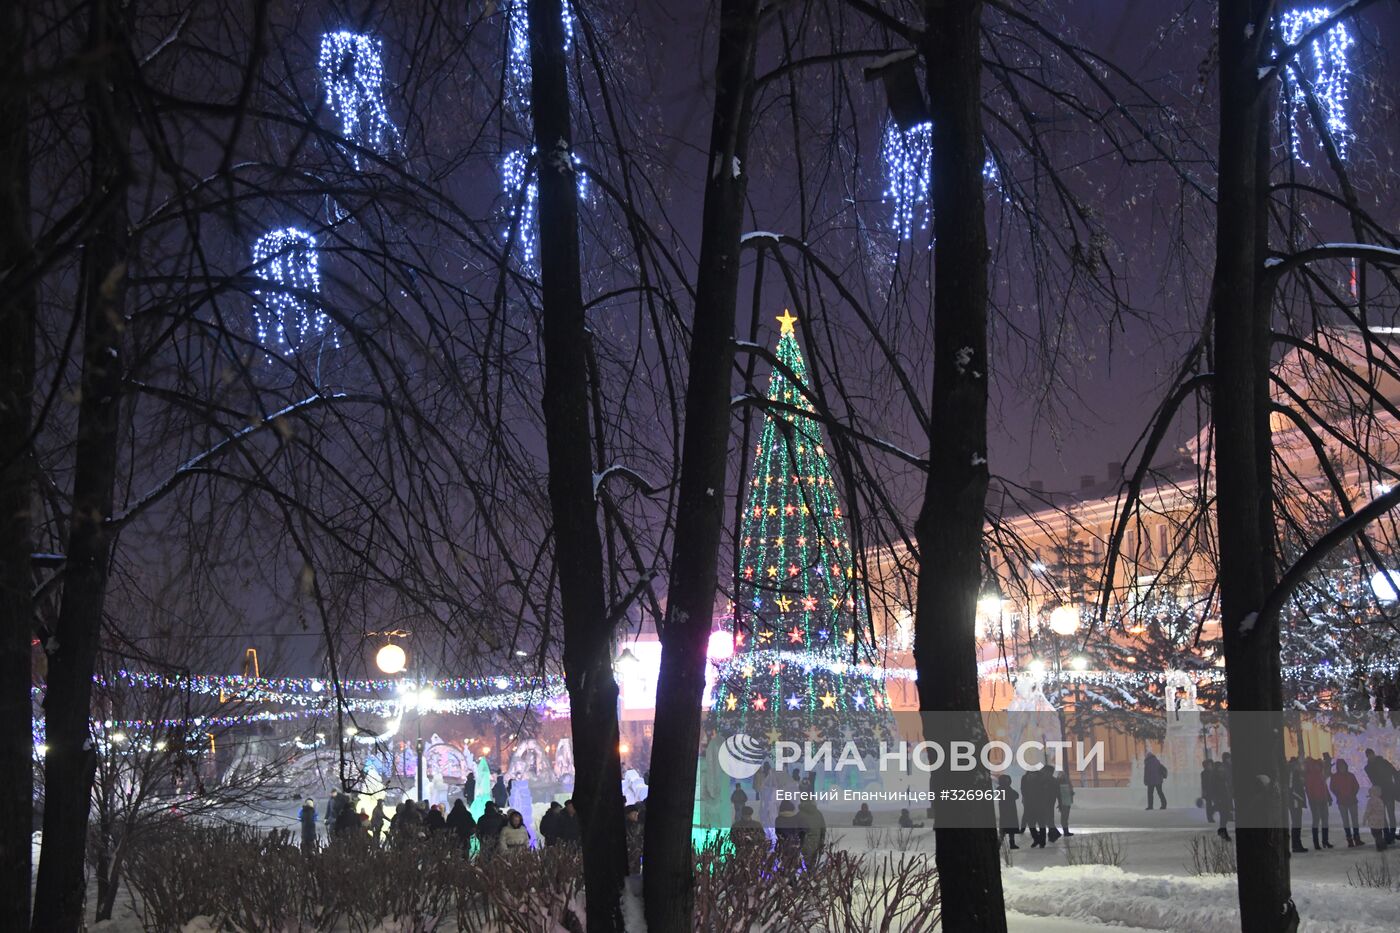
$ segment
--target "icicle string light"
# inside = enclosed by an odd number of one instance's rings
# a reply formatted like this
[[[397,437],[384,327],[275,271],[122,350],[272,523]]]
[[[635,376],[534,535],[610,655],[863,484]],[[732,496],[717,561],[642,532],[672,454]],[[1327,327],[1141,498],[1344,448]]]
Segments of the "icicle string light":
[[[526,0],[512,0],[508,8],[507,44],[505,84],[506,104],[523,120],[527,120],[530,111],[531,73],[529,42],[529,20]],[[571,51],[574,32],[574,23],[569,3],[565,0],[562,6],[562,20],[565,52]]]
[[[319,71],[329,107],[339,120],[341,136],[358,146],[385,156],[398,144],[399,133],[388,114],[383,92],[384,77],[382,42],[378,38],[346,31],[337,31],[323,35],[319,59]],[[354,166],[359,169],[359,154],[353,148],[349,153]]]
[[[1300,128],[1308,114],[1306,81],[1316,99],[1324,125],[1314,129],[1330,138],[1340,158],[1345,159],[1351,134],[1347,111],[1350,70],[1348,58],[1355,41],[1345,23],[1337,22],[1311,41],[1308,48],[1301,49],[1284,70],[1282,89],[1289,122],[1290,145],[1293,156],[1306,165],[1302,152]],[[1287,46],[1295,46],[1307,31],[1327,20],[1333,13],[1327,6],[1289,10],[1282,14],[1279,21],[1281,39]]]
[[[536,236],[537,228],[538,179],[530,170],[530,163],[535,151],[533,146],[530,151],[514,150],[506,154],[501,163],[502,188],[507,201],[507,225],[502,236],[509,243],[513,229],[521,263],[526,269],[534,270],[537,256]],[[585,201],[589,194],[588,176],[583,171],[576,171],[577,194],[580,201]],[[576,169],[583,163],[575,153],[571,158]]]
[[[288,227],[266,233],[255,242],[252,253],[255,274],[272,287],[254,289],[256,299],[255,315],[259,345],[269,350],[285,348],[298,349],[310,339],[330,332],[330,320],[314,298],[320,291],[317,246],[314,236],[296,228]],[[338,346],[335,336],[331,334],[331,344]]]
[[[925,229],[928,223],[932,136],[932,123],[928,121],[903,130],[891,120],[886,126],[881,152],[885,173],[884,199],[893,209],[892,222],[895,230],[902,239],[911,239],[917,221],[919,229]]]

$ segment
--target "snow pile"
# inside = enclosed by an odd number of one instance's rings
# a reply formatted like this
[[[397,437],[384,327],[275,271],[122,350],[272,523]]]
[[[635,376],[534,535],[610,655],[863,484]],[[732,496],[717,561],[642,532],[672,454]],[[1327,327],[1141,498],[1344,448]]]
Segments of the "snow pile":
[[[1050,866],[1034,871],[1021,868],[1003,869],[1006,909],[1032,915],[1071,918],[1080,922],[1118,924],[1153,930],[1191,930],[1197,933],[1235,933],[1239,928],[1237,892],[1235,876],[1143,875],[1108,866]],[[1394,930],[1397,916],[1396,898],[1392,892],[1352,888],[1344,885],[1295,881],[1292,891],[1306,931],[1314,922],[1332,933],[1365,933]]]

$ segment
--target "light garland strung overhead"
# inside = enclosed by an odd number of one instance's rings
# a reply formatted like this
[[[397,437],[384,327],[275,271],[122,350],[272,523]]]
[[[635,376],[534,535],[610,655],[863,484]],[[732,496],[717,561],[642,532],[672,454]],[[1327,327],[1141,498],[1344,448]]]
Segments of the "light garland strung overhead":
[[[376,37],[342,30],[326,33],[322,39],[319,60],[319,73],[329,107],[339,120],[341,136],[354,147],[347,150],[356,169],[360,168],[359,149],[368,150],[384,157],[399,143],[399,133],[388,113],[384,95],[384,76],[382,41]]]
[[[267,232],[255,242],[252,252],[253,273],[269,285],[253,290],[257,300],[254,312],[259,345],[268,350],[287,348],[297,350],[316,337],[328,336],[332,346],[338,346],[338,341],[330,326],[330,319],[319,304],[320,281],[316,238],[293,226]]]
[[[1313,128],[1330,139],[1341,159],[1346,159],[1351,133],[1347,112],[1350,73],[1349,54],[1356,43],[1346,24],[1339,21],[1311,41],[1307,48],[1300,49],[1284,70],[1281,86],[1288,117],[1291,153],[1303,164],[1308,164],[1302,153],[1300,126],[1309,115],[1307,98],[1309,87],[1316,100],[1324,126]],[[1327,20],[1333,12],[1328,6],[1290,9],[1279,17],[1280,39],[1289,47],[1296,46],[1307,32]]]

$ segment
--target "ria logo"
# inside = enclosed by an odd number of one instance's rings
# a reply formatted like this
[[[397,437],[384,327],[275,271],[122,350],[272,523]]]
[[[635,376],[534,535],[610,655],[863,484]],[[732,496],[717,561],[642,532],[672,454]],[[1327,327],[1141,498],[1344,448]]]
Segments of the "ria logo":
[[[718,754],[719,763],[726,774],[737,780],[743,780],[753,777],[762,766],[765,756],[765,748],[758,740],[744,733],[738,733],[731,736],[721,744]]]

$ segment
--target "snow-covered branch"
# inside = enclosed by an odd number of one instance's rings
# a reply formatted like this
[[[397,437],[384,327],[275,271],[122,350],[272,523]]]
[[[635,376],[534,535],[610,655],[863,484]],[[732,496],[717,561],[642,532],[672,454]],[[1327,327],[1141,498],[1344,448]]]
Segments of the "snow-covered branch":
[[[1268,257],[1263,265],[1269,274],[1277,277],[1290,270],[1314,262],[1332,259],[1357,259],[1377,264],[1400,265],[1400,250],[1373,244],[1339,242],[1322,244],[1295,253]]]
[[[224,452],[278,424],[281,419],[301,413],[324,404],[351,399],[350,395],[345,392],[326,395],[319,394],[291,404],[263,419],[235,432],[223,440],[192,457],[121,512],[113,515],[106,520],[108,525],[119,526],[131,520],[155,504],[176,488],[184,480],[195,475],[208,463]]]

